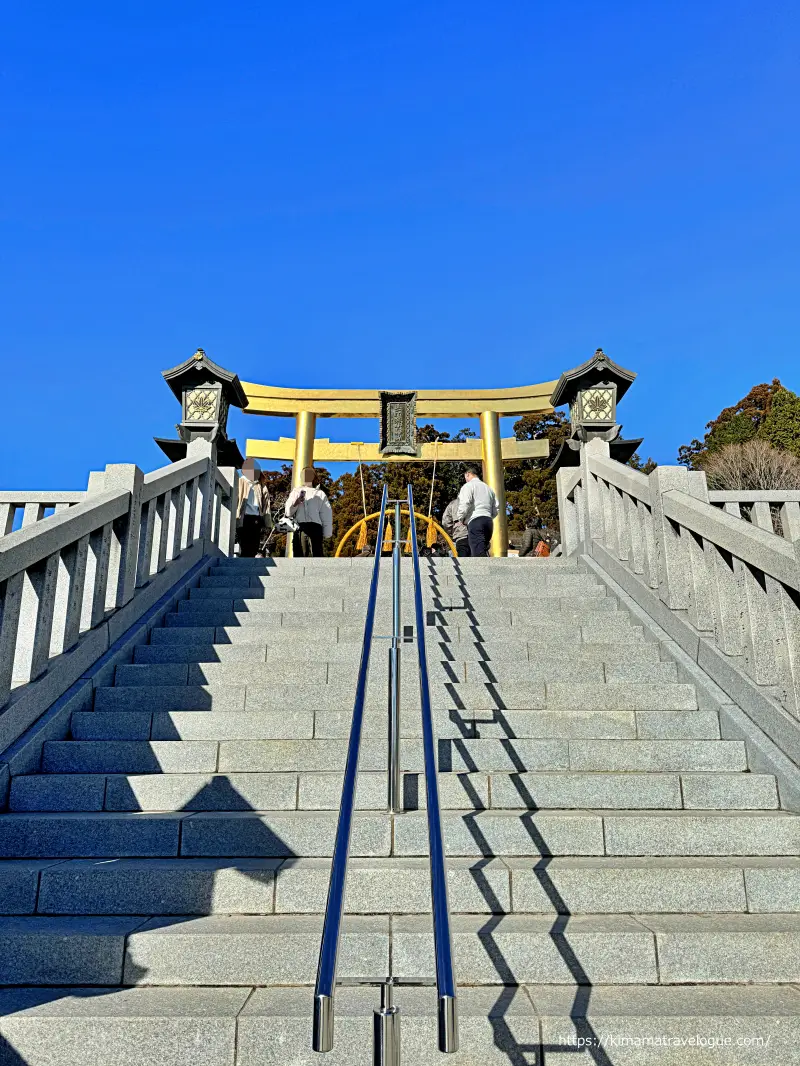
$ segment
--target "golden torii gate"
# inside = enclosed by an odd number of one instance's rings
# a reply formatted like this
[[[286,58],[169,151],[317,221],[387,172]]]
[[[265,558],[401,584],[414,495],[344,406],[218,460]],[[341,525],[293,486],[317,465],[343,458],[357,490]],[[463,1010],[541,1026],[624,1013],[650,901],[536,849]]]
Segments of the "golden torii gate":
[[[506,556],[508,546],[508,536],[503,465],[504,461],[546,457],[549,452],[548,440],[522,441],[500,437],[500,417],[517,417],[527,414],[552,412],[550,398],[558,382],[553,381],[535,385],[493,390],[421,390],[416,393],[384,390],[309,390],[281,388],[245,382],[241,383],[248,402],[244,414],[296,418],[296,437],[273,440],[247,439],[246,456],[259,459],[293,461],[292,487],[301,484],[302,469],[317,462],[333,462],[450,461],[482,461],[485,481],[495,490],[500,507],[491,544],[491,556]],[[390,454],[377,443],[338,443],[315,437],[317,418],[383,418],[386,396],[414,396],[413,428],[417,419],[480,418],[480,438],[463,442],[413,444],[401,454]]]

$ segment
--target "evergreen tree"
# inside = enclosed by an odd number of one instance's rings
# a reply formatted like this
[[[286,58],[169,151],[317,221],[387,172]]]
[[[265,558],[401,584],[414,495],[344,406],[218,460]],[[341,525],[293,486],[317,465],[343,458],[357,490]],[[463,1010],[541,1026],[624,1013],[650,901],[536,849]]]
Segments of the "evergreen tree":
[[[759,430],[758,437],[777,448],[788,451],[800,458],[800,396],[785,388],[780,388],[774,393],[770,410]]]
[[[379,511],[383,485],[387,484],[390,498],[406,499],[407,485],[412,484],[415,509],[418,513],[428,515],[434,465],[432,461],[399,461],[393,462],[362,464],[367,515]],[[362,497],[361,476],[357,470],[342,475],[333,483],[331,499],[334,504],[334,525],[333,550],[347,531],[365,515]],[[441,459],[436,463],[432,515],[440,521],[445,507],[457,494],[463,482],[463,464]],[[444,442],[460,442],[475,436],[472,430],[464,429],[454,435],[438,430],[430,423],[417,429],[417,440],[421,443],[431,443],[438,439]],[[343,550],[344,555],[356,555],[357,538],[355,533]],[[374,520],[368,526],[369,543],[374,547],[378,521]],[[421,542],[428,525],[419,522],[418,533]]]
[[[688,445],[680,446],[678,454],[678,463],[696,470],[702,468],[704,457],[730,444],[741,444],[754,439],[769,416],[775,395],[784,389],[777,377],[769,384],[764,383],[754,386],[747,395],[734,406],[726,408],[713,420],[706,425],[706,432],[703,441],[696,439]]]
[[[628,461],[628,465],[637,470],[646,474],[650,474],[659,465],[650,457],[643,462],[638,452],[635,452]]]
[[[540,459],[516,460],[505,464],[505,478],[507,502],[511,510],[509,532],[521,532],[530,521],[543,522],[553,533],[559,530],[556,479],[550,465],[559,448],[570,434],[570,424],[568,418],[558,410],[547,414],[535,414],[525,415],[514,424],[514,433],[518,440],[548,439],[550,447],[548,456]]]

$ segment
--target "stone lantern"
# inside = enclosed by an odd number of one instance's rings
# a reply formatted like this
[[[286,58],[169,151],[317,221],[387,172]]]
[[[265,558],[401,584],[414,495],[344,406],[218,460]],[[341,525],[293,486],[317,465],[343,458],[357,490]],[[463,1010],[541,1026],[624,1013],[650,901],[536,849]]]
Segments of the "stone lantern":
[[[230,407],[244,408],[248,402],[238,377],[210,360],[203,349],[198,349],[190,359],[161,373],[182,407],[182,419],[176,426],[179,436],[178,440],[155,438],[157,444],[173,462],[185,457],[188,443],[196,439],[205,439],[216,443],[218,465],[241,468],[243,458],[236,441],[227,437],[227,418]]]
[[[601,349],[597,349],[590,360],[561,375],[550,401],[554,408],[567,404],[570,408],[571,436],[562,445],[551,463],[551,468],[556,470],[563,466],[578,466],[580,461],[580,446],[595,437],[608,442],[611,458],[624,463],[631,457],[641,444],[643,439],[623,440],[620,436],[622,427],[617,421],[617,404],[635,379],[636,374],[615,364]]]

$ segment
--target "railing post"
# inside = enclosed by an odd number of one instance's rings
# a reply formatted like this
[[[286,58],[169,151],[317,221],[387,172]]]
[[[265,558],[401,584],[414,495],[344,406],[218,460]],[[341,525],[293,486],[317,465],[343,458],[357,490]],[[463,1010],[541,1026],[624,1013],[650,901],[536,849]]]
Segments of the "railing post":
[[[37,679],[46,669],[49,658],[59,563],[59,552],[57,551],[36,565],[25,571],[14,668],[14,680],[22,684]]]
[[[571,499],[566,490],[567,482],[573,478],[574,468],[563,467],[557,471],[556,478],[558,508],[562,550],[565,556],[571,555],[578,550],[581,536],[577,506],[574,496],[578,489],[577,485],[573,491]]]
[[[15,653],[21,608],[24,573],[17,573],[8,578],[0,587],[0,707],[6,703],[10,694],[14,665]]]
[[[789,541],[794,542],[800,539],[800,503],[796,502],[786,502],[781,506],[780,513],[782,532],[783,537]]]
[[[219,549],[225,556],[232,557],[234,553],[236,526],[236,511],[238,495],[238,488],[239,472],[233,467],[219,467],[219,472],[228,486],[222,504],[218,542]]]
[[[192,532],[193,542],[210,537],[213,512],[214,491],[216,482],[215,475],[215,464],[216,448],[213,442],[200,438],[188,443],[186,456],[197,459],[205,457],[208,465],[198,479],[198,498],[195,516],[195,527]]]
[[[0,506],[0,537],[8,535],[12,530],[16,509],[14,505],[10,503],[2,503]]]
[[[138,546],[137,577],[136,582],[138,588],[150,582],[152,555],[157,503],[157,498],[151,497],[143,508],[141,520],[141,527]]]
[[[699,539],[688,530],[685,535],[685,542],[690,564],[689,614],[690,620],[697,629],[703,631],[714,631],[714,613],[712,605],[712,587],[706,554],[712,547],[707,540]],[[703,471],[690,471],[688,475],[688,492],[696,499],[709,506],[709,496],[706,476]]]
[[[666,491],[675,490],[690,493],[688,471],[680,466],[662,466],[655,469],[649,476],[657,580],[660,599],[671,609],[686,610],[690,604],[689,585],[689,571],[690,567],[686,545],[682,541],[680,533],[664,513],[662,496]]]
[[[582,538],[585,550],[590,552],[592,540],[602,541],[604,536],[603,505],[601,489],[594,474],[590,470],[592,457],[610,459],[609,443],[596,438],[581,446],[580,451],[581,480],[584,496],[584,527],[582,531]]]
[[[69,651],[78,641],[80,634],[82,606],[84,595],[90,535],[86,534],[77,541],[61,551],[60,555],[51,644],[51,655],[57,655]]]
[[[138,543],[141,521],[141,500],[143,480],[143,472],[135,464],[108,464],[105,469],[104,490],[130,493],[127,512],[113,523],[109,560],[109,578],[106,595],[106,610],[113,610],[128,603],[135,593],[138,556]]]
[[[24,506],[21,528],[26,528],[34,524],[43,518],[45,509],[43,504],[39,503],[26,503]]]

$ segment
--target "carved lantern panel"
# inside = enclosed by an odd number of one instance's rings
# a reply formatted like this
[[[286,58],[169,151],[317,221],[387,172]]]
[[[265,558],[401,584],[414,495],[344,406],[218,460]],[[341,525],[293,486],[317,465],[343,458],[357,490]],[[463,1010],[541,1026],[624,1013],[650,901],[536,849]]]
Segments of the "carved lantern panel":
[[[572,406],[571,417],[573,425],[578,426],[597,427],[613,425],[616,421],[616,400],[617,388],[615,384],[601,383],[578,391]]]
[[[228,405],[220,383],[207,382],[187,388],[183,391],[183,422],[184,426],[201,425],[205,426],[218,425],[225,433],[228,411]]]

